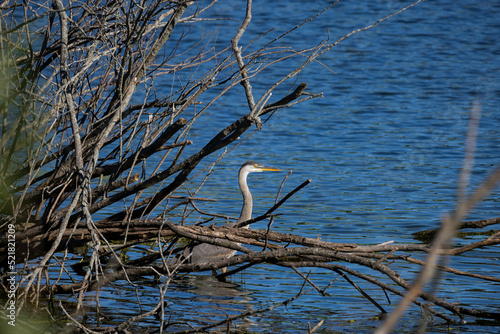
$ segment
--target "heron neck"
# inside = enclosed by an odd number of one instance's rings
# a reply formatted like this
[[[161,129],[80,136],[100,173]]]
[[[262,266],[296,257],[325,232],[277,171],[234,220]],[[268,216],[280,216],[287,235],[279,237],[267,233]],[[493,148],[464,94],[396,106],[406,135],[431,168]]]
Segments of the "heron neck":
[[[236,223],[239,223],[251,219],[252,213],[253,200],[251,193],[247,184],[247,177],[248,173],[240,170],[239,179],[239,186],[242,193],[243,199],[243,204],[240,216]],[[248,225],[243,228],[248,228]]]

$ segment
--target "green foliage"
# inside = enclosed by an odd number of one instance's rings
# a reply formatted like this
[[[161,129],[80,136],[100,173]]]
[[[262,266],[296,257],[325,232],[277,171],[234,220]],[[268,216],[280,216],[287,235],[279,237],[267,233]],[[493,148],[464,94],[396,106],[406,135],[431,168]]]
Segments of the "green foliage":
[[[28,38],[21,28],[7,26],[7,22],[3,21],[1,23],[4,33],[0,42],[0,115],[1,119],[0,130],[0,200],[2,212],[6,205],[11,208],[7,211],[12,212],[15,201],[11,194],[15,193],[16,177],[16,172],[27,166],[29,158],[32,154],[35,141],[34,133],[36,132],[34,117],[36,113],[35,93],[33,89],[33,79],[34,74],[28,60],[30,56],[29,49],[24,46],[28,43]]]

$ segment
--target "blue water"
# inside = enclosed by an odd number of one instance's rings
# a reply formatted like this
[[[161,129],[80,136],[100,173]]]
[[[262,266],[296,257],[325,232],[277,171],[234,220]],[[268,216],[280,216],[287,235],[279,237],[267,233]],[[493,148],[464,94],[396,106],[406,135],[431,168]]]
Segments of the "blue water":
[[[198,204],[201,210],[238,216],[241,204],[236,178],[239,165],[250,159],[281,168],[286,172],[250,176],[249,183],[254,195],[254,215],[261,214],[274,203],[276,193],[287,171],[293,170],[284,187],[282,195],[310,177],[313,182],[294,196],[281,209],[273,227],[276,231],[320,238],[327,241],[372,244],[393,240],[397,243],[416,243],[411,233],[437,227],[443,214],[454,209],[458,176],[461,169],[471,105],[476,102],[482,107],[475,160],[468,190],[472,191],[500,160],[500,2],[454,1],[423,2],[367,31],[358,33],[343,41],[306,68],[295,82],[295,78],[273,92],[270,102],[276,101],[299,83],[306,82],[308,92],[325,96],[276,112],[264,126],[218,164],[198,195],[219,200]],[[167,298],[169,315],[197,324],[197,320],[222,320],[227,315],[267,307],[291,297],[300,290],[303,281],[293,271],[269,266],[260,266],[248,270],[224,284],[215,281],[206,273],[171,283]],[[323,331],[369,333],[378,325],[376,309],[345,282],[337,280],[328,291],[334,296],[322,297],[313,290],[286,307],[280,307],[268,314],[248,318],[237,323],[254,332],[303,332],[324,318]],[[369,25],[407,5],[409,1],[342,1],[328,11],[281,40],[277,46],[303,50],[328,39],[331,43],[353,30]],[[239,44],[244,45],[266,32],[249,50],[255,50],[323,9],[330,1],[254,1],[252,23]],[[192,155],[221,129],[248,111],[242,88],[238,85],[196,121],[190,133],[194,144],[186,148],[184,156]],[[439,296],[471,306],[498,312],[500,308],[500,285],[446,274]],[[243,2],[227,1],[217,5],[203,15],[236,19],[204,23],[203,27],[186,23],[185,28],[201,33],[218,30],[213,45],[218,49],[227,47],[243,17]],[[453,260],[452,264],[459,269],[499,277],[499,247],[493,246]],[[127,281],[122,288],[104,289],[99,299],[106,312],[113,314],[117,300],[122,309],[138,311],[136,291],[127,289]],[[268,87],[302,60],[297,57],[261,73],[252,83],[254,95],[258,100]],[[495,218],[500,215],[498,188],[467,216],[466,220]],[[143,284],[139,290],[142,307],[148,309],[156,304],[157,286]],[[398,330],[411,333],[418,324],[420,310],[412,306]],[[452,332],[498,333],[500,327],[453,326]],[[316,284],[323,287],[338,277],[326,271],[314,270],[311,277]],[[390,310],[382,290],[357,281],[363,288]],[[403,277],[411,281],[418,268],[400,265]],[[432,333],[448,332],[446,325],[429,328]],[[455,240],[462,245],[478,240],[482,237]],[[165,91],[171,92],[172,77],[164,80]],[[202,180],[203,174],[191,182],[193,191]],[[199,170],[216,159],[214,155],[199,166]],[[155,327],[157,319],[151,318],[144,326]],[[206,103],[215,92],[199,99]],[[189,222],[195,222],[200,216],[192,215]],[[266,228],[264,222],[253,228]],[[399,298],[392,296],[392,306]]]

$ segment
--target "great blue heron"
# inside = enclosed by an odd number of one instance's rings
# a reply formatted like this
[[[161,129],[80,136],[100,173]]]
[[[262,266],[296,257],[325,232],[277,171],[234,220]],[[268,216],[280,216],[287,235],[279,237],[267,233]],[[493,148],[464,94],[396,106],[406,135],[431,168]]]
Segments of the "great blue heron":
[[[180,255],[170,261],[169,264],[175,264],[184,261],[184,263],[197,263],[195,264],[205,263],[215,259],[224,259],[233,256],[237,251],[230,249],[215,245],[204,243],[199,244],[187,247]],[[243,204],[240,216],[236,222],[227,224],[228,227],[234,227],[239,223],[251,219],[252,213],[253,202],[251,193],[247,184],[247,177],[249,173],[268,171],[282,171],[278,168],[265,166],[254,161],[247,161],[240,168],[238,176],[238,181],[241,192],[243,196]],[[225,268],[223,268],[223,272],[225,272]],[[248,228],[248,226],[242,228]]]

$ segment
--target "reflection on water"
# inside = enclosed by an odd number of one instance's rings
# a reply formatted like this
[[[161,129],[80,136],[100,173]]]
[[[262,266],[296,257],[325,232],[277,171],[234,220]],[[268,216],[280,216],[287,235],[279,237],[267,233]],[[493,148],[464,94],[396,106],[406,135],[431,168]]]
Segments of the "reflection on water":
[[[166,299],[168,303],[166,319],[172,319],[176,323],[183,323],[198,327],[208,325],[222,320],[223,319],[253,310],[254,306],[252,297],[250,292],[244,290],[237,284],[230,282],[222,282],[210,275],[189,275],[175,280],[170,284],[170,288],[167,294]],[[238,326],[245,328],[251,325],[251,321],[247,318],[242,320],[237,320]],[[174,330],[176,325],[171,325],[168,330]],[[181,326],[180,329],[185,327]]]
[[[217,297],[224,296],[228,298],[234,298],[241,297],[251,294],[249,293],[238,289],[238,285],[234,283],[221,281],[210,275],[185,275],[181,278],[175,279],[174,286],[170,285],[172,290],[187,290],[196,295],[195,299],[202,301],[206,297]],[[225,302],[220,299],[221,304]]]

